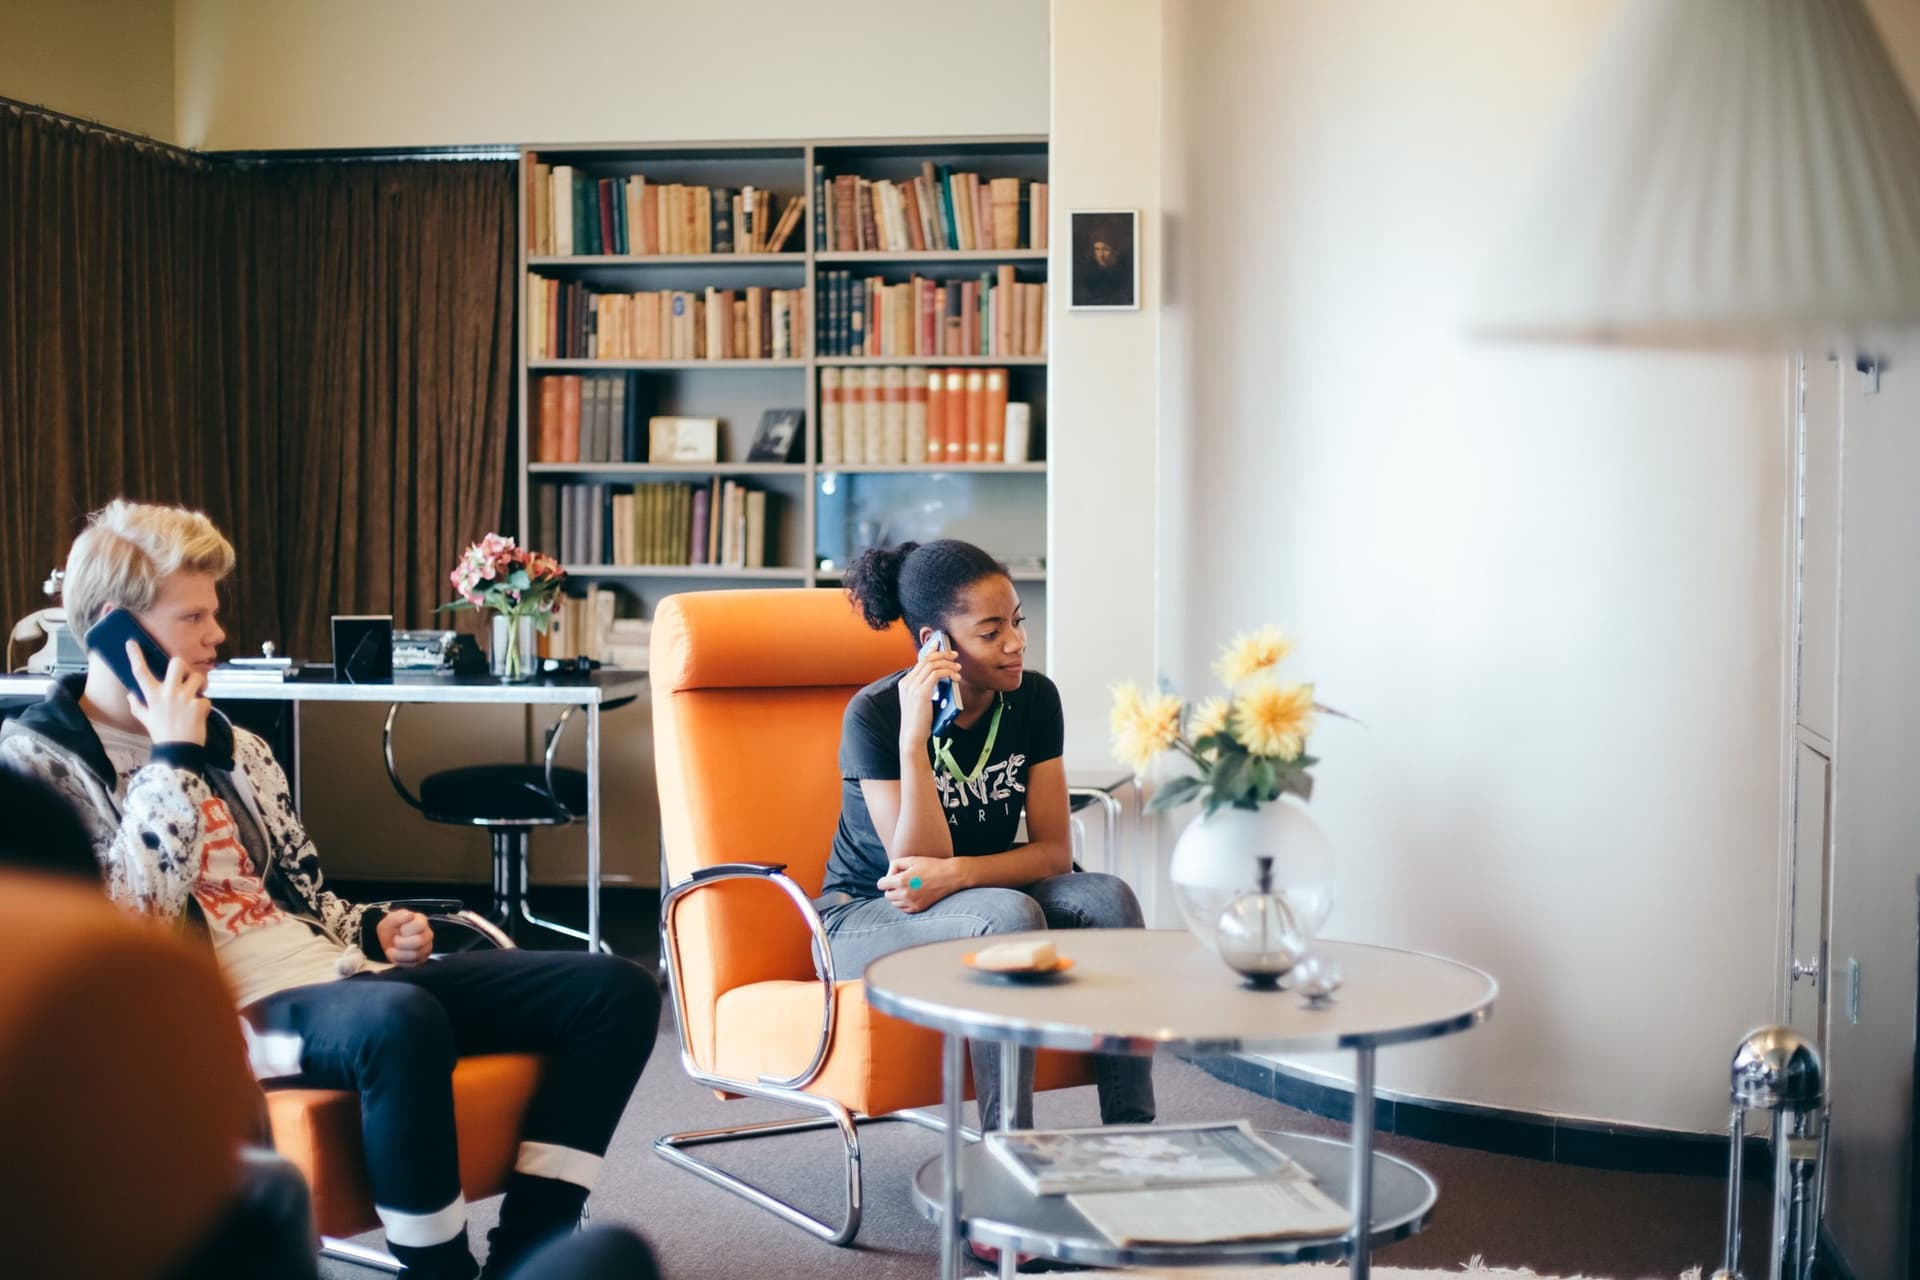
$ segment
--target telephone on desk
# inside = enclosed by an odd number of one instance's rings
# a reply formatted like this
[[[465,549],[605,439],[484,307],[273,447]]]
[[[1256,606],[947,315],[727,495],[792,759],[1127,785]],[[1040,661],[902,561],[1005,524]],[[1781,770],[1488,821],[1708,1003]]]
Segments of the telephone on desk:
[[[13,645],[45,641],[39,649],[30,653],[23,668],[28,672],[54,674],[83,670],[87,667],[86,651],[79,639],[65,626],[65,611],[57,606],[38,610],[28,615],[15,625],[9,637],[7,669],[13,670]]]
[[[14,626],[8,641],[6,670],[13,671],[13,649],[15,644],[45,641],[41,648],[30,655],[24,668],[28,672],[56,674],[85,670],[88,664],[84,644],[66,625],[64,608],[55,605],[32,612]],[[64,584],[65,571],[56,567],[43,584],[43,593],[50,598],[59,598]]]

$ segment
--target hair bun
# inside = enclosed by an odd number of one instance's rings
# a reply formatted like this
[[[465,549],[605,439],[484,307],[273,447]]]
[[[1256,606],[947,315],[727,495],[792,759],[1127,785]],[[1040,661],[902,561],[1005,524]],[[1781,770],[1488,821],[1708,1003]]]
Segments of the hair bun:
[[[906,559],[920,544],[906,542],[894,547],[870,547],[860,552],[848,567],[844,581],[846,593],[869,626],[876,630],[884,630],[904,616],[900,596],[900,578]]]

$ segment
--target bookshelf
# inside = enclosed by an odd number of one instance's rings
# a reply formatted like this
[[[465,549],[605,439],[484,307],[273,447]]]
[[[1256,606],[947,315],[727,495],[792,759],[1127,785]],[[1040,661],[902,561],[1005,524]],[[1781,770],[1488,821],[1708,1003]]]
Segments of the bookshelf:
[[[527,147],[521,151],[516,490],[522,543],[560,556],[577,588],[612,589],[618,616],[651,617],[659,600],[678,591],[786,585],[839,589],[847,560],[865,544],[949,536],[975,541],[1009,563],[1030,620],[1030,643],[1044,648],[1048,491],[1045,328],[1040,289],[1047,279],[1048,249],[1034,244],[1034,186],[1049,175],[1045,138],[982,136],[880,141],[806,140],[728,144]],[[924,384],[931,370],[1004,371],[1004,396],[1031,406],[1029,456],[1019,461],[851,459],[821,443],[822,372],[836,381]],[[714,505],[728,482],[765,493],[764,563],[602,563],[576,540],[596,494],[704,484]],[[620,382],[620,409],[601,409],[598,460],[553,461],[570,453],[540,435],[546,380],[578,380],[592,416],[596,382]],[[874,318],[887,317],[887,355],[821,354],[836,287],[844,305],[851,281]],[[716,462],[645,463],[648,417],[717,419]],[[922,242],[951,236],[962,211],[951,199],[972,189],[948,174],[978,174],[980,223],[966,233],[1004,245],[1014,226],[1020,248],[899,248],[917,210]],[[764,410],[803,409],[803,437],[787,462],[745,462]],[[713,303],[755,298],[771,337],[713,320]],[[888,249],[840,247],[846,207],[873,215],[863,234],[887,237]],[[720,233],[744,248],[748,188],[771,196],[751,252],[728,252]],[[793,200],[798,220],[777,251],[763,251],[764,230]],[[634,529],[633,507],[618,532],[604,514],[599,560],[635,558],[608,546]],[[608,327],[588,356],[577,315],[587,307]],[[562,203],[583,201],[567,227],[576,252],[557,252]],[[788,322],[748,290],[800,300]],[[1004,328],[988,316],[987,297],[1002,302],[1016,297],[1037,316],[1008,304]],[[672,307],[675,296],[699,301],[700,333]],[[551,176],[557,168],[579,178],[562,198]],[[869,201],[847,207],[842,196],[865,182]],[[1017,186],[1018,214],[991,209]],[[612,244],[598,239],[604,191]],[[670,495],[656,494],[676,521],[686,514]],[[701,204],[697,188],[727,192],[717,204]],[[700,344],[743,356],[689,354]],[[671,549],[696,559],[689,535]],[[969,342],[990,354],[957,354]],[[591,429],[576,417],[582,445]]]

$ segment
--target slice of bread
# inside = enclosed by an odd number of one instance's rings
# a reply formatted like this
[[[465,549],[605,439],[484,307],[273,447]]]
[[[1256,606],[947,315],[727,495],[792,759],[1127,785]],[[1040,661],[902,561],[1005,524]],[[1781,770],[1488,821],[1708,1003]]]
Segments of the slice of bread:
[[[999,943],[983,948],[974,955],[974,965],[979,968],[1000,971],[1052,969],[1058,963],[1058,954],[1053,944],[1045,940]]]

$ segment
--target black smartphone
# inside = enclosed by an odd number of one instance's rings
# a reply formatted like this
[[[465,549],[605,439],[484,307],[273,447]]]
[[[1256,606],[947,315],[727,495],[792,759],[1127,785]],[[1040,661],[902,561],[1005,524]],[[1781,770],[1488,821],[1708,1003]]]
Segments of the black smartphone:
[[[164,679],[171,658],[132,613],[123,608],[114,608],[85,632],[85,644],[90,651],[100,656],[133,697],[145,704],[125,645],[131,640],[137,645],[150,671],[156,679]]]
[[[947,729],[962,710],[961,699],[954,682],[948,679],[943,679],[937,683],[933,698],[935,706],[931,733],[938,735]],[[952,652],[952,646],[949,638],[943,630],[934,630],[920,650],[921,657],[932,651]]]

